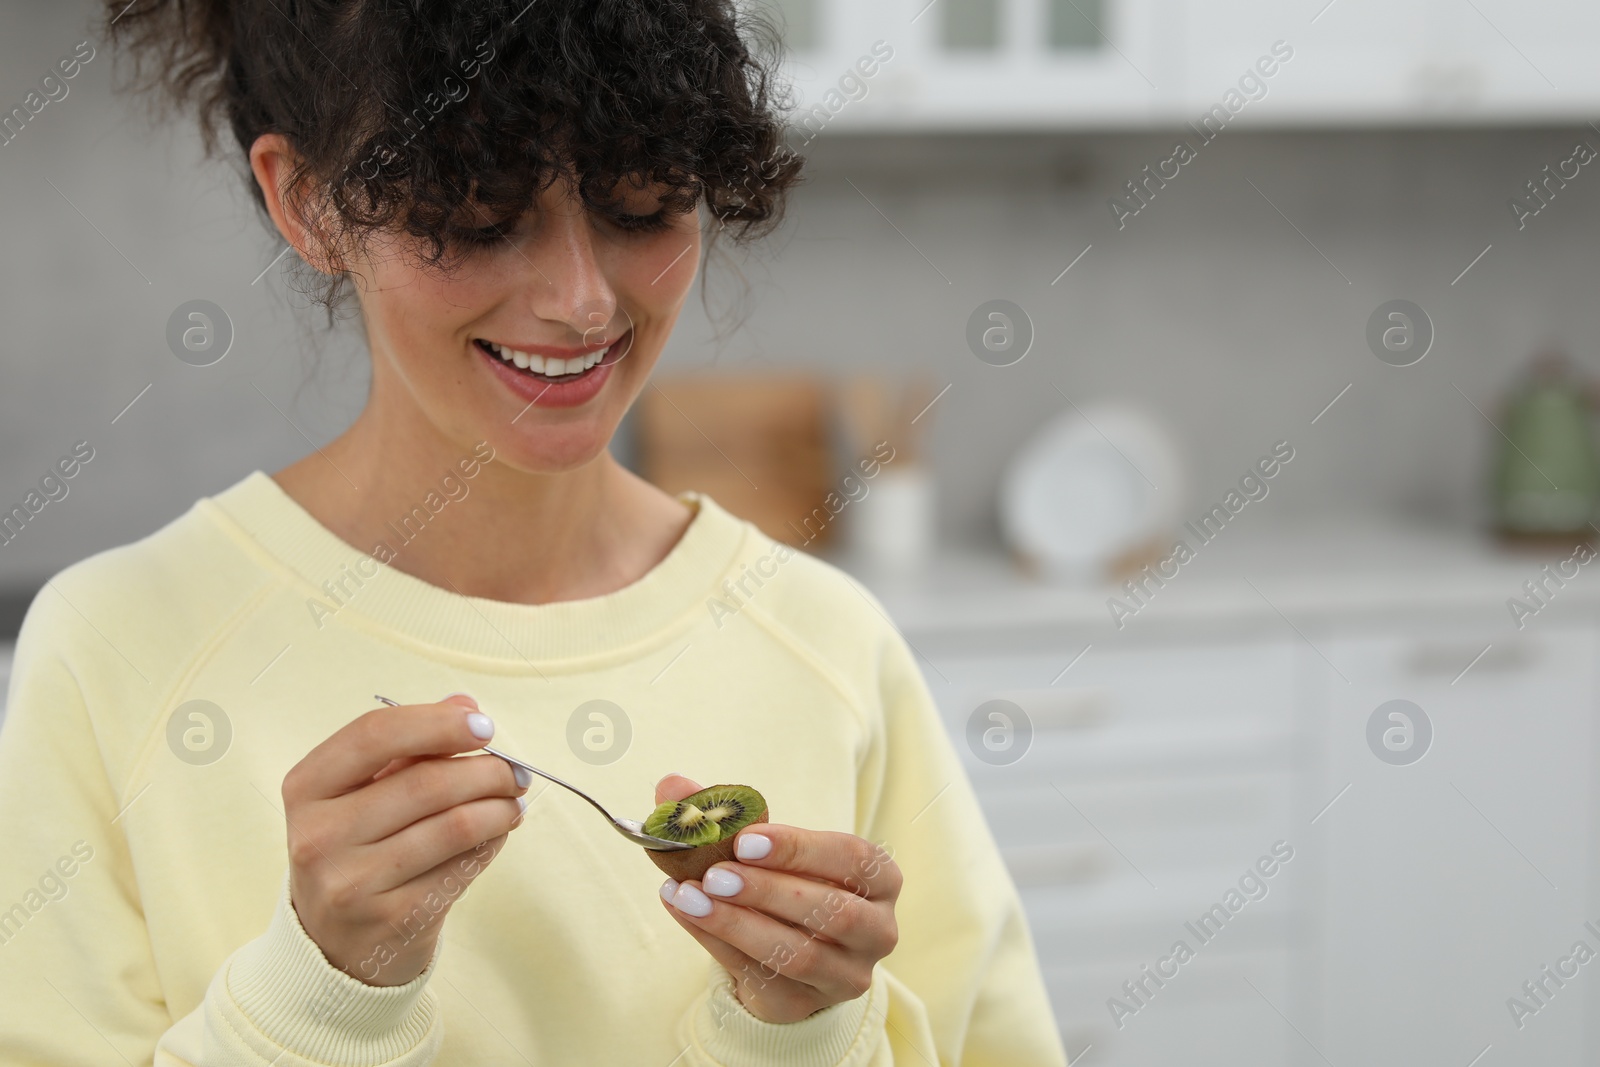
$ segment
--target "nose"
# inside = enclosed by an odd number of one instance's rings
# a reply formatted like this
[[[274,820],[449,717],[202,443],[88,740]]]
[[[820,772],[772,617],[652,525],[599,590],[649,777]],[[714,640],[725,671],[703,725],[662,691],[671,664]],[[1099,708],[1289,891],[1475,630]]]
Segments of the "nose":
[[[530,260],[537,268],[532,278],[532,309],[540,319],[567,324],[589,346],[616,339],[606,332],[617,312],[617,297],[596,254],[588,213],[581,199],[559,182],[547,190],[534,240],[526,250]]]

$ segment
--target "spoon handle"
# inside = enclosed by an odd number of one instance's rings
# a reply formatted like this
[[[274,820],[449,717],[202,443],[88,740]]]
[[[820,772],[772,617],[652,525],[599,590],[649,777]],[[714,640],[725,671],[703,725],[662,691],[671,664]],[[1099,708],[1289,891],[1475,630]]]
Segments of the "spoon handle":
[[[581,790],[560,778],[488,745],[481,750],[563,787],[585,800],[606,818],[619,833],[635,843],[656,851],[675,851],[688,847],[681,843],[655,837],[644,833],[641,825],[631,820],[623,820],[615,817],[597,801]]]
[[[684,843],[655,837],[644,833],[641,824],[617,819],[596,800],[570,783],[558,777],[495,748],[485,745],[481,750],[495,756],[512,765],[521,768],[562,787],[582,798],[607,819],[617,831],[637,844],[656,851],[670,851],[685,850],[692,847]],[[390,706],[398,706],[398,702],[374,693],[374,699]]]
[[[558,777],[495,748],[485,745],[482,750],[515,766],[521,768],[569,790],[585,800],[609,820],[615,821],[613,817],[602,805],[578,788]]]

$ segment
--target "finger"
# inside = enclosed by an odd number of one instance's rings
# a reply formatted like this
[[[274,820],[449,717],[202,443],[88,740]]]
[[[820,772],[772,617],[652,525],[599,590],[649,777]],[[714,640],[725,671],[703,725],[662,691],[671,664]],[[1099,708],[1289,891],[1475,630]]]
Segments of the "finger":
[[[694,882],[680,884],[670,904],[685,920],[702,931],[711,934],[765,967],[764,973],[777,972],[795,981],[841,999],[847,999],[859,991],[859,983],[846,978],[853,970],[870,970],[863,957],[863,966],[856,968],[852,952],[841,947],[812,937],[808,933],[754,910],[703,896]],[[709,914],[694,915],[695,904],[711,903]]]
[[[746,973],[755,974],[756,961],[714,935],[692,924],[668,900],[669,890],[676,889],[676,883],[669,881],[662,889],[663,903],[668,913],[719,963],[732,974],[736,976]]]
[[[364,846],[362,856],[365,877],[357,882],[375,892],[384,892],[404,884],[464,851],[509,832],[522,817],[525,798],[512,799],[496,797],[466,802],[427,817],[374,844]]]
[[[388,893],[401,895],[402,908],[410,907],[390,923],[404,944],[427,933],[430,928],[443,921],[449,909],[486,867],[503,845],[507,835],[501,835],[456,856]],[[392,954],[386,957],[377,949],[356,968],[360,978],[369,984],[391,984],[378,981],[383,966],[395,958]]]
[[[700,791],[703,787],[687,777],[676,774],[669,774],[661,779],[656,785],[655,802],[658,806],[666,802],[680,800]]]
[[[427,817],[468,802],[489,797],[516,797],[526,791],[511,766],[492,754],[422,758],[380,780],[327,803],[340,805],[339,820],[352,830],[352,843],[363,844],[378,842]],[[530,784],[532,776],[522,772]]]
[[[757,824],[739,832],[735,839],[735,855],[740,862],[766,869],[788,871],[812,878],[825,880],[858,895],[871,899],[893,901],[898,897],[902,884],[901,871],[885,848],[854,835],[830,831],[818,831],[780,824]]]
[[[322,799],[337,796],[365,784],[395,758],[411,756],[443,756],[478,749],[492,737],[494,724],[465,697],[430,704],[387,706],[370,711],[349,722],[316,747],[290,771],[283,784],[286,798]]]
[[[430,757],[421,756],[417,757],[394,758],[388,764],[373,775],[373,781],[380,780],[396,772]]]
[[[696,926],[667,900],[667,891],[676,887],[676,883],[669,881],[663,888],[663,904],[669,915],[707,951],[732,977],[741,999],[747,1003],[758,994],[768,997],[778,995],[791,997],[810,992],[791,979],[784,977],[771,964],[767,966],[712,934]]]
[[[452,902],[473,881],[484,872],[503,847],[510,834],[500,834],[459,853],[404,884],[395,888],[394,892],[404,893],[409,898],[423,898],[429,892],[436,892]]]
[[[873,901],[829,883],[819,882],[786,872],[766,870],[737,863],[718,863],[707,871],[700,888],[709,897],[760,912],[829,942],[881,958],[891,953],[897,942],[897,929],[891,904]]]

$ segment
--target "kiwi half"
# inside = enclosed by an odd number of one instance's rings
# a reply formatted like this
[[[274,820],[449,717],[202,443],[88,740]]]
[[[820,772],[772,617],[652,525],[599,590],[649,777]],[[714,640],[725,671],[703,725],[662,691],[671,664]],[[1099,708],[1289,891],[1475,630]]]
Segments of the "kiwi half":
[[[714,863],[735,860],[733,836],[746,827],[767,821],[767,805],[760,793],[749,786],[730,784],[709,787],[680,800],[659,805],[644,822],[643,829],[646,834],[697,846],[688,850],[668,851],[646,850],[651,860],[670,877],[678,881],[699,880]]]

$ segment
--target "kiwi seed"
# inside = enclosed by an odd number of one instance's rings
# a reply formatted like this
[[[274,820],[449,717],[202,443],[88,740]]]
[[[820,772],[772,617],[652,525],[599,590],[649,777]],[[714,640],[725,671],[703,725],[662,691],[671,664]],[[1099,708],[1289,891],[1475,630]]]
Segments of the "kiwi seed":
[[[746,785],[715,785],[684,798],[659,805],[643,823],[644,832],[653,836],[694,845],[692,849],[675,851],[646,850],[653,863],[677,881],[699,880],[713,864],[734,859],[733,838],[739,831],[753,824],[767,821],[767,804],[759,792]]]

